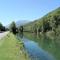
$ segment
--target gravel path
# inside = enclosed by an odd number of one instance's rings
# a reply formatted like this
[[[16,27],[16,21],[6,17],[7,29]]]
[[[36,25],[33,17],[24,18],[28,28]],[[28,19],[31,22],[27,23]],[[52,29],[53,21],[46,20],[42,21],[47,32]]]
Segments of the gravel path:
[[[8,34],[8,30],[7,32],[0,33],[0,39],[7,35]]]

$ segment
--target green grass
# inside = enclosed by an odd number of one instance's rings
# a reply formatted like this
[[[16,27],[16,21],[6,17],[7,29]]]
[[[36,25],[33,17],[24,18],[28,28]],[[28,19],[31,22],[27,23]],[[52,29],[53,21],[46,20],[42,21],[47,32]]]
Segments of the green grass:
[[[23,43],[21,41],[17,40],[15,36],[11,33],[8,33],[10,34],[6,34],[8,35],[6,36],[2,39],[0,41],[0,60],[29,60],[28,56],[25,51],[23,45]]]

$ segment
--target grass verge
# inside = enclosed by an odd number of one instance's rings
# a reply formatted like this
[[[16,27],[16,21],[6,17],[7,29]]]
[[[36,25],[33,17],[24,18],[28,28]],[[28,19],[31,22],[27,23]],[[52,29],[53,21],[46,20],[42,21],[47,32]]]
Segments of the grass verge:
[[[8,35],[1,39],[0,42],[1,45],[0,45],[0,60],[29,60],[28,56],[27,55],[24,49],[23,44],[22,42],[16,39],[16,37],[12,33],[9,33],[7,34]],[[1,44],[2,43],[2,44]]]

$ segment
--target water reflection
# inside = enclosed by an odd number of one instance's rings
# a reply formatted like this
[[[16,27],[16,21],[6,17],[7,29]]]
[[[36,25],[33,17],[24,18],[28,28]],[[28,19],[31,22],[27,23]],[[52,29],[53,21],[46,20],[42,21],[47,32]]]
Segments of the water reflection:
[[[56,59],[56,60],[60,60],[60,40],[59,36],[54,36],[53,39],[52,39],[44,34],[42,35],[36,35],[32,33],[29,33],[27,34],[31,36],[27,36],[26,32],[25,35],[27,38],[32,40],[38,43],[40,47],[46,51],[47,51],[53,55]]]
[[[55,60],[53,56],[49,53],[46,51],[45,51],[39,47],[38,43],[35,42],[23,36],[23,34],[18,34],[19,38],[22,39],[22,40],[27,51],[29,55],[30,58],[31,56],[31,60]],[[35,37],[32,39],[36,39],[37,36],[35,34],[31,37]],[[48,41],[47,40],[42,42],[44,42],[44,45],[46,41],[46,43],[49,42],[48,44],[45,45],[47,45],[51,43]],[[42,38],[45,39],[47,37]]]
[[[21,32],[17,35],[21,37],[19,38],[23,38],[23,32]]]

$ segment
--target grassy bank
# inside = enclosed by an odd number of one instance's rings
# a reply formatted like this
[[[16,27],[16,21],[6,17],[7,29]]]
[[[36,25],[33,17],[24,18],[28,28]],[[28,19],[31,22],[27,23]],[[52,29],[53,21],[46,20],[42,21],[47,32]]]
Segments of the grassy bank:
[[[16,38],[12,33],[8,33],[10,34],[6,34],[8,35],[6,36],[2,39],[0,41],[0,60],[29,60],[29,59],[24,49],[23,44],[23,43],[16,39]]]

